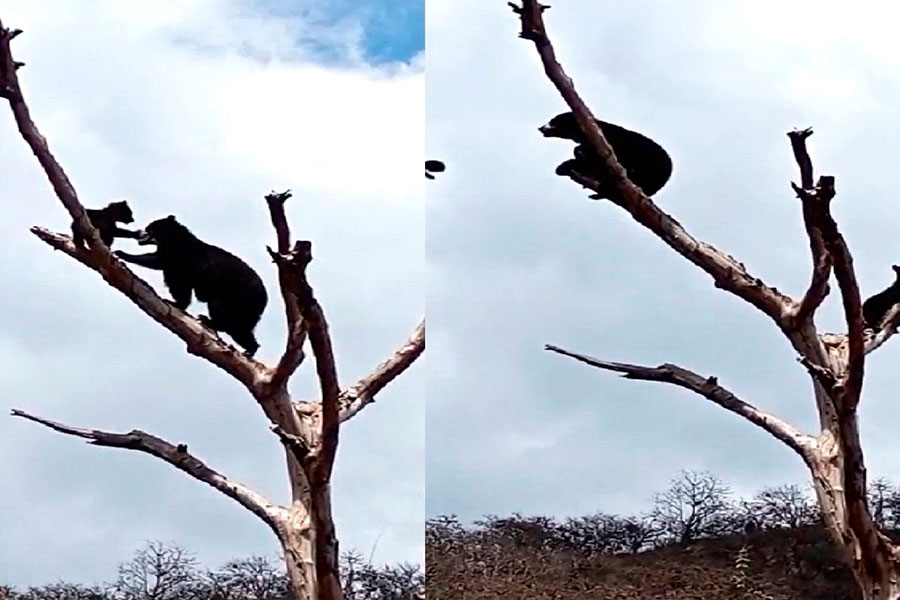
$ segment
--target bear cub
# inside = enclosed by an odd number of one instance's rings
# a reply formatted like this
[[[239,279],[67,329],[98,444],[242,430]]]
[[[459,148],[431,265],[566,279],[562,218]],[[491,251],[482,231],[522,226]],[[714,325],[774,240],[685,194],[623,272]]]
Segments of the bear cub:
[[[155,244],[157,250],[152,254],[134,255],[119,251],[115,252],[116,256],[127,262],[163,272],[164,281],[173,298],[175,307],[184,310],[190,305],[193,292],[199,301],[206,303],[209,316],[198,317],[211,330],[225,332],[245,351],[245,356],[252,357],[259,346],[254,334],[254,330],[267,304],[267,294],[261,279],[255,271],[241,259],[218,247],[203,242],[171,215],[148,224],[137,239],[140,245]]]
[[[115,238],[131,238],[136,240],[139,236],[139,232],[127,230],[118,227],[117,223],[131,224],[134,220],[133,213],[125,200],[111,203],[102,209],[86,209],[86,214],[91,222],[98,230],[101,239],[107,247],[111,247]],[[85,239],[79,232],[73,221],[72,228],[74,245],[82,249],[86,248]]]
[[[611,123],[597,120],[597,125],[612,148],[619,162],[625,169],[630,180],[648,196],[655,194],[666,184],[671,175],[673,166],[670,156],[658,143],[641,134]],[[589,197],[596,199],[609,199],[617,193],[614,183],[608,175],[600,157],[594,152],[580,128],[573,113],[567,112],[556,116],[538,130],[546,137],[554,137],[572,140],[578,144],[575,149],[573,158],[564,162],[557,167],[556,174],[569,177],[574,172],[588,177],[600,183],[600,190]]]
[[[881,292],[872,296],[864,302],[862,307],[863,315],[866,327],[870,328],[876,331],[880,330],[881,322],[887,313],[892,307],[900,302],[900,266],[894,264],[891,268],[895,271],[896,278],[895,282]]]

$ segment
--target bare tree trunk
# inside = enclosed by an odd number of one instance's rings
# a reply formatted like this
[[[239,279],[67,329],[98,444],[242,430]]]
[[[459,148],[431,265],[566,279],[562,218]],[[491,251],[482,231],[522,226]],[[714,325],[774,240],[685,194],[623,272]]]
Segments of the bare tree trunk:
[[[879,530],[868,507],[866,472],[859,434],[857,410],[862,390],[865,358],[895,334],[900,323],[900,305],[896,305],[883,317],[880,330],[864,329],[860,295],[850,251],[831,214],[830,205],[835,196],[834,177],[823,176],[814,184],[812,163],[805,146],[812,129],[788,133],[801,176],[801,185],[792,185],[799,200],[812,254],[813,273],[807,290],[800,301],[785,295],[748,272],[743,264],[693,236],[630,181],[590,111],[558,61],[543,21],[545,6],[534,0],[522,0],[522,5],[508,3],[521,20],[520,37],[534,42],[545,72],[572,111],[583,135],[599,158],[607,174],[616,191],[611,200],[680,255],[712,276],[717,287],[737,296],[767,315],[786,336],[812,380],[820,430],[816,435],[806,434],[772,414],[759,410],[719,384],[717,377],[706,377],[671,363],[653,367],[607,361],[547,345],[547,349],[602,369],[623,373],[627,378],[673,384],[692,391],[766,431],[799,455],[810,470],[826,529],[843,554],[865,600],[900,600],[900,547]],[[828,294],[831,275],[837,280],[847,328],[846,334],[819,334],[814,321],[816,312]],[[599,181],[575,171],[568,176],[583,186],[600,191]]]
[[[291,192],[268,194],[266,200],[277,239],[277,250],[268,250],[278,269],[281,292],[284,303],[287,333],[286,347],[277,365],[269,366],[247,357],[223,341],[200,321],[160,298],[151,287],[108,251],[86,214],[71,183],[32,120],[16,74],[22,65],[13,59],[9,43],[22,32],[5,28],[0,22],[0,97],[8,101],[19,131],[38,160],[59,199],[90,246],[85,249],[75,246],[69,237],[35,227],[31,231],[46,243],[91,268],[153,319],[185,341],[188,352],[209,361],[239,381],[259,405],[286,452],[291,499],[288,505],[277,504],[246,486],[219,473],[188,451],[187,443],[174,444],[140,430],[121,433],[73,427],[14,409],[11,414],[40,424],[61,433],[86,439],[94,445],[134,450],[157,457],[229,497],[260,518],[275,533],[283,549],[290,590],[295,600],[342,600],[337,539],[332,513],[330,481],[338,444],[340,426],[372,402],[376,394],[408,368],[425,350],[425,321],[421,321],[407,341],[394,354],[346,390],[341,389],[325,316],[305,275],[312,257],[310,241],[292,242],[283,206]],[[321,396],[320,402],[293,403],[286,385],[304,360],[303,347],[308,340],[313,352]]]

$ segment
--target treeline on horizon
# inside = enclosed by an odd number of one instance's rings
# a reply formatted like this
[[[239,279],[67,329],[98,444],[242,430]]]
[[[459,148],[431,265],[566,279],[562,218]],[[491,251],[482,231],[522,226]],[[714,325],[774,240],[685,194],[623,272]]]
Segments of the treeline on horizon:
[[[589,515],[558,520],[548,516],[525,516],[517,512],[507,517],[489,515],[470,526],[463,525],[455,515],[443,515],[429,519],[426,524],[426,556],[455,554],[466,548],[484,548],[486,544],[512,544],[548,550],[564,550],[588,556],[600,554],[632,554],[667,546],[764,530],[807,527],[821,524],[821,514],[811,486],[787,485],[765,488],[749,499],[735,498],[729,487],[719,478],[708,472],[682,471],[678,477],[672,480],[668,489],[655,495],[652,508],[644,514],[625,516],[597,512]],[[869,482],[868,498],[874,519],[881,529],[889,535],[900,533],[900,488],[883,477]]]
[[[255,556],[230,561],[217,570],[202,569],[193,554],[176,544],[151,541],[135,553],[131,560],[119,564],[115,581],[98,585],[58,582],[18,591],[13,587],[0,585],[0,600],[290,600],[283,562],[274,558]],[[420,565],[406,564],[375,566],[354,551],[341,555],[341,576],[346,600],[410,600],[424,596],[425,579]]]

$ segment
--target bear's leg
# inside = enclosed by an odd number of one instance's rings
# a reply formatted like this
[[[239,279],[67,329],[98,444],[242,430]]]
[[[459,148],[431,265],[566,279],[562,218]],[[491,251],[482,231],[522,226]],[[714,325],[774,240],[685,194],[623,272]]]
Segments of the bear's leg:
[[[173,303],[175,307],[183,311],[187,309],[191,302],[193,289],[190,283],[179,277],[171,276],[167,274],[164,278],[167,287],[173,299]]]
[[[259,347],[259,344],[252,330],[243,330],[237,331],[234,330],[230,331],[226,331],[238,345],[245,349],[244,355],[249,358],[252,358]]]
[[[254,325],[248,324],[247,316],[243,312],[240,305],[236,305],[232,299],[210,300],[207,304],[209,316],[206,320],[208,326],[229,335],[235,343],[245,350],[244,354],[249,358],[254,355],[259,346],[253,332]]]

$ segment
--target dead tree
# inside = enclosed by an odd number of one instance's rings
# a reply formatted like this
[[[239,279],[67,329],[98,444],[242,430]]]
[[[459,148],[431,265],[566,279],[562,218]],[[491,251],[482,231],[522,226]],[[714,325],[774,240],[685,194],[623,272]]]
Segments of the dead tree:
[[[61,433],[83,438],[91,444],[139,451],[159,458],[226,495],[260,518],[275,534],[282,546],[292,595],[298,600],[341,600],[342,594],[339,575],[338,544],[332,517],[330,482],[341,425],[373,401],[376,394],[405,370],[423,353],[425,344],[424,319],[397,352],[349,388],[340,388],[326,317],[307,279],[306,268],[312,258],[309,241],[292,242],[283,206],[291,193],[271,194],[265,198],[277,238],[277,249],[268,251],[277,266],[287,325],[287,343],[279,362],[273,367],[243,356],[195,318],[173,307],[110,253],[91,224],[71,183],[32,120],[16,74],[21,65],[11,54],[10,43],[22,30],[6,29],[0,21],[0,96],[9,102],[18,130],[40,163],[57,196],[90,246],[84,249],[75,246],[69,237],[35,226],[31,231],[43,241],[97,272],[107,284],[121,292],[142,311],[185,342],[189,353],[211,362],[241,383],[261,408],[285,450],[290,488],[290,502],[279,504],[215,470],[190,453],[186,444],[169,442],[140,430],[118,433],[70,426],[14,409],[11,414],[43,425]],[[314,358],[321,396],[320,402],[294,402],[287,384],[304,359],[303,346],[308,339]]]
[[[893,336],[900,322],[900,307],[895,306],[885,315],[879,332],[864,329],[860,294],[849,249],[829,209],[835,194],[834,177],[822,176],[814,184],[813,167],[806,146],[811,129],[788,133],[801,176],[801,185],[792,184],[799,201],[812,255],[812,278],[802,298],[795,299],[768,285],[738,261],[692,235],[632,183],[596,124],[594,117],[558,61],[542,20],[546,7],[535,0],[522,0],[522,5],[508,3],[521,20],[520,37],[533,42],[547,76],[573,112],[582,131],[618,191],[611,200],[673,250],[714,278],[714,285],[738,297],[768,316],[787,338],[810,377],[819,418],[819,432],[808,434],[743,400],[718,383],[718,378],[704,376],[671,363],[654,367],[601,360],[548,345],[546,349],[603,369],[621,373],[625,378],[666,383],[688,389],[768,432],[800,456],[810,470],[826,528],[844,555],[866,600],[900,599],[900,546],[891,541],[876,525],[867,503],[866,473],[859,434],[857,411],[863,384],[865,358]],[[815,313],[828,294],[832,274],[837,282],[848,332],[819,334],[815,322]],[[596,191],[598,182],[581,176],[577,182]]]

